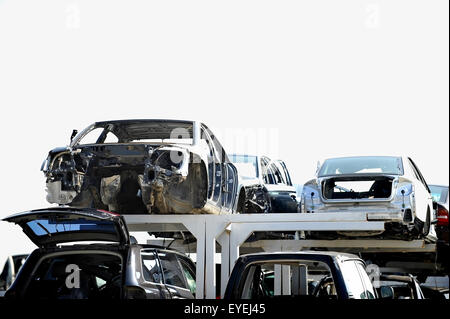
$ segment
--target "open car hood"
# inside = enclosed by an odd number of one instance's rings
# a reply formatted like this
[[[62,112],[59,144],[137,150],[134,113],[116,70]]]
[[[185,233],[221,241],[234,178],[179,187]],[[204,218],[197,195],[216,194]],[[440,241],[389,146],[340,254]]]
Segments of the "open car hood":
[[[3,219],[5,221],[12,222],[21,226],[25,234],[39,247],[52,246],[62,243],[85,241],[104,241],[125,244],[129,244],[129,234],[125,223],[122,217],[117,214],[105,211],[93,209],[80,209],[64,207],[51,208],[28,211],[12,215]]]

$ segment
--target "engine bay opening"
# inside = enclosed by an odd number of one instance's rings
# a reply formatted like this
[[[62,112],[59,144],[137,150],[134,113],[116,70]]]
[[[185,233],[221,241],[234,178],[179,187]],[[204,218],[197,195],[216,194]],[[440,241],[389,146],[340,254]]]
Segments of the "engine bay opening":
[[[350,199],[354,200],[363,199],[386,199],[390,198],[392,191],[392,186],[393,178],[385,176],[370,176],[366,177],[345,177],[331,178],[327,179],[322,182],[322,191],[324,199]]]

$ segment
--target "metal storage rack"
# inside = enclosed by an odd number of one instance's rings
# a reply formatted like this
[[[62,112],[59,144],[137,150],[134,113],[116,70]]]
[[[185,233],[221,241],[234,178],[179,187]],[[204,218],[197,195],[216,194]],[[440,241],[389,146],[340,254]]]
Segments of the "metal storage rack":
[[[212,299],[216,298],[215,267],[215,260],[216,250],[221,253],[221,295],[223,296],[226,284],[234,264],[240,253],[257,249],[264,251],[297,251],[314,248],[327,248],[333,250],[355,252],[435,252],[436,246],[421,240],[412,241],[371,239],[361,240],[263,240],[248,243],[244,243],[251,233],[262,231],[377,231],[384,230],[384,221],[368,221],[365,213],[343,213],[338,214],[332,213],[310,214],[241,214],[219,215],[126,215],[125,219],[130,231],[161,232],[168,232],[189,231],[196,239],[192,252],[196,252],[197,264],[196,272],[197,288],[196,298],[201,299],[205,298]],[[179,241],[171,247],[185,251],[190,248]],[[215,249],[218,242],[220,249]]]

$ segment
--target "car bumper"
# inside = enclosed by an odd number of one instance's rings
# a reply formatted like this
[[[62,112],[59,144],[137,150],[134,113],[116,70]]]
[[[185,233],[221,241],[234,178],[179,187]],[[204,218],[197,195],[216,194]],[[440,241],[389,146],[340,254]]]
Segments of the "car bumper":
[[[367,217],[367,221],[380,221],[399,222],[403,222],[404,220],[404,213],[402,212],[368,212],[366,213]]]

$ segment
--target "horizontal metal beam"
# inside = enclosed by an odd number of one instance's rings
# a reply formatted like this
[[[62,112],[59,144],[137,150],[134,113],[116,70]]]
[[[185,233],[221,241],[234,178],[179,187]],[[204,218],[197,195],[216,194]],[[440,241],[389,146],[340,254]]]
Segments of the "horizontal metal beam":
[[[296,251],[314,248],[327,248],[333,250],[341,250],[361,252],[434,252],[437,247],[433,244],[427,244],[422,240],[407,241],[397,240],[367,239],[351,239],[347,240],[261,240],[243,244],[241,248],[262,248],[267,251]]]
[[[150,222],[144,223],[128,223],[127,221],[127,226],[129,231],[134,232],[171,232],[188,231],[188,229],[181,223],[148,223]]]
[[[326,213],[318,213],[310,214],[306,213],[300,214],[260,214],[241,214],[219,215],[206,215],[205,217],[209,219],[221,219],[226,222],[237,223],[282,222],[335,222],[358,221],[367,221],[367,214],[358,212],[354,213],[331,212]]]
[[[331,250],[342,251],[367,252],[435,252],[436,244],[428,244],[421,240],[408,241],[396,240],[387,240],[373,239],[357,240],[353,239],[345,240],[292,240],[272,239],[270,240],[260,240],[252,242],[246,242],[241,245],[241,253],[253,252],[259,249],[267,251],[296,251],[305,250],[313,248],[327,248]],[[170,244],[171,248],[188,253],[195,252],[195,243],[184,244],[182,240],[175,240],[172,244],[172,240],[154,239],[150,239],[146,243],[161,246]],[[221,247],[218,245],[217,252],[221,252]]]
[[[266,223],[260,222],[256,223],[233,223],[231,227],[232,231],[240,225],[239,230],[245,226],[245,228],[252,232],[263,231],[302,231],[300,230],[309,231],[384,231],[384,222],[344,222],[328,221],[324,222],[304,221],[292,221],[290,222],[276,222]]]
[[[245,224],[261,223],[265,223],[273,225],[273,223],[283,223],[290,224],[291,229],[293,225],[291,223],[295,222],[302,223],[306,222],[311,223],[318,223],[317,227],[312,227],[317,230],[321,230],[328,227],[319,224],[334,222],[343,224],[335,230],[358,230],[351,228],[356,225],[352,223],[350,228],[344,224],[347,222],[363,222],[368,226],[362,226],[357,229],[364,230],[384,230],[379,227],[382,222],[367,223],[367,218],[365,213],[344,213],[339,212],[335,213],[297,214],[240,214],[218,215],[125,215],[124,217],[130,231],[170,232],[177,231],[185,231],[188,229],[183,225],[187,223],[197,222],[216,223],[224,225],[235,223],[236,224],[247,223]],[[303,225],[311,230],[310,224]],[[279,228],[284,228],[281,226],[276,226]]]

